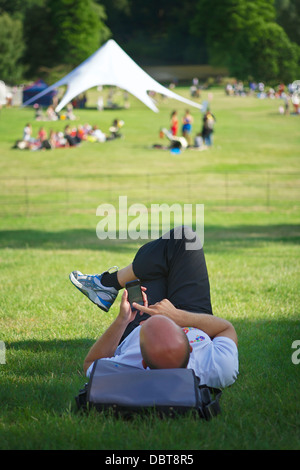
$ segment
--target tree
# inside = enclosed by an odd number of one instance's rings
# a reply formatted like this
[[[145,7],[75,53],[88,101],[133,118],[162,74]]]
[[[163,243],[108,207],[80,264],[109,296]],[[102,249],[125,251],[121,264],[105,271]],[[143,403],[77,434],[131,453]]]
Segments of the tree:
[[[267,81],[294,80],[297,75],[299,54],[297,45],[291,43],[283,28],[275,22],[276,13],[274,7],[273,0],[250,0],[246,2],[242,0],[229,0],[215,1],[213,5],[210,0],[199,0],[195,16],[192,22],[191,30],[193,35],[204,34],[210,62],[214,65],[223,65],[227,66],[231,75],[243,80],[250,78]]]
[[[13,19],[9,14],[3,13],[0,17],[0,79],[9,84],[16,84],[22,79],[23,68],[20,61],[22,56],[24,47],[23,44],[23,34],[21,21]]]
[[[105,6],[107,14],[107,23],[116,41],[141,65],[157,64],[180,64],[205,63],[207,58],[202,38],[197,38],[189,33],[189,25],[194,13],[198,0],[190,0],[183,5],[181,0],[95,0]]]
[[[19,19],[22,21],[25,13],[27,9],[32,7],[33,6],[40,6],[44,4],[46,0],[12,0],[14,1],[8,0],[0,0],[0,12],[5,12],[7,13],[15,19]]]
[[[108,38],[109,32],[107,28],[104,24],[105,16],[104,10],[100,5],[96,5],[92,0],[48,0],[46,5],[49,11],[49,17],[53,30],[53,42],[56,52],[58,63],[65,63],[74,66],[79,64],[99,48],[101,44]]]
[[[300,0],[275,0],[276,20],[279,25],[283,27],[288,36],[291,41],[296,43],[300,46]]]
[[[40,6],[36,4],[26,10],[24,21],[24,27],[26,42],[26,48],[25,61],[30,64],[30,74],[36,73],[42,67],[52,68],[57,66],[63,64],[70,68],[78,65],[87,58],[101,46],[100,45],[108,39],[110,32],[104,22],[106,18],[104,8],[90,0],[45,0]]]
[[[251,52],[252,75],[255,80],[264,80],[269,83],[275,83],[281,81],[288,83],[293,81],[297,78],[299,71],[300,47],[296,44],[291,42],[283,29],[278,24],[269,22],[261,24],[255,28],[256,34],[252,39],[250,48]]]

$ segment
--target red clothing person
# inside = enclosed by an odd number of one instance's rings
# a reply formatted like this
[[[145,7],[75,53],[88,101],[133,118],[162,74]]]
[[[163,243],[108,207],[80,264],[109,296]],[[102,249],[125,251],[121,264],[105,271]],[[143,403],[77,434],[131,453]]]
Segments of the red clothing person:
[[[46,131],[42,126],[39,130],[38,135],[38,139],[42,142],[47,139],[47,133]]]
[[[171,122],[170,126],[171,128],[171,132],[173,136],[176,136],[178,131],[178,122],[177,111],[173,111],[171,115]]]

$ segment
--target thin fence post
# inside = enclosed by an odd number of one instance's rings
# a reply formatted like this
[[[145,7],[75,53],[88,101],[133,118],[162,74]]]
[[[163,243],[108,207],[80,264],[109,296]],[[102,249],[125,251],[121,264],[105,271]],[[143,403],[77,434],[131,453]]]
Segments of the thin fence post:
[[[225,200],[226,208],[228,208],[228,191],[229,187],[228,182],[228,174],[229,173],[225,172]]]
[[[65,177],[65,187],[66,203],[66,207],[68,210],[69,206],[69,192],[68,177]]]
[[[112,176],[111,174],[107,174],[108,189],[107,190],[109,204],[110,203],[112,204],[114,202],[113,191],[112,180]]]
[[[26,177],[24,177],[24,192],[25,202],[26,212],[26,216],[28,216],[29,212],[29,199],[28,182],[28,178]]]
[[[151,205],[151,184],[150,175],[151,174],[147,173],[146,182],[147,180],[146,184],[147,190],[147,197],[149,205]]]
[[[191,184],[190,173],[187,173],[186,177],[187,185],[187,202],[190,203],[192,198],[191,197]]]
[[[267,172],[267,177],[266,194],[266,201],[267,207],[269,210],[270,204],[270,172]]]

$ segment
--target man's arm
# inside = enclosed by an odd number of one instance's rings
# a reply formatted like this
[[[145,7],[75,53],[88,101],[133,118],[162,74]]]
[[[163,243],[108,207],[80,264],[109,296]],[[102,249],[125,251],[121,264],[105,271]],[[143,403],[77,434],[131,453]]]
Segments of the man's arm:
[[[127,290],[125,288],[121,301],[119,314],[110,326],[94,344],[85,358],[83,368],[85,373],[90,366],[95,360],[113,356],[118,346],[120,340],[126,328],[130,322],[134,320],[136,312],[132,312],[128,298]],[[144,300],[146,305],[146,297],[144,293]]]
[[[83,368],[85,373],[90,366],[95,360],[100,359],[106,357],[111,357],[113,356],[121,338],[128,324],[119,314],[118,316],[110,326],[103,334],[95,343],[90,350],[85,358]]]
[[[200,329],[206,333],[211,339],[222,336],[232,339],[237,346],[237,335],[234,327],[229,321],[206,313],[194,313],[178,309],[167,299],[163,299],[162,301],[148,307],[137,305],[139,304],[133,304],[133,306],[142,312],[151,315],[163,315],[168,317],[174,321],[179,327],[188,327],[188,326]]]

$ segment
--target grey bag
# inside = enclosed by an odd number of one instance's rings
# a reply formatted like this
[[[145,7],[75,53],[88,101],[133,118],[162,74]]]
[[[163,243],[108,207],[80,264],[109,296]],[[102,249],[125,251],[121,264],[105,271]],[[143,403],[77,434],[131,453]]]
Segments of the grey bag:
[[[222,391],[199,385],[199,380],[192,369],[164,369],[146,370],[107,360],[97,360],[94,364],[89,381],[76,398],[77,408],[87,410],[94,407],[99,411],[110,409],[119,414],[126,416],[145,410],[155,410],[158,414],[172,416],[194,410],[202,418],[208,420],[220,413],[219,399]]]

